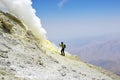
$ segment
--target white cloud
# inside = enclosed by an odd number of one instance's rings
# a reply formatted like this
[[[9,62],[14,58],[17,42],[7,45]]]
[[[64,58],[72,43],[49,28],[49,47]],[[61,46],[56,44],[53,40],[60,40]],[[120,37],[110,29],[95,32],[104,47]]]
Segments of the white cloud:
[[[62,8],[64,5],[68,0],[62,0],[56,5],[60,8]]]

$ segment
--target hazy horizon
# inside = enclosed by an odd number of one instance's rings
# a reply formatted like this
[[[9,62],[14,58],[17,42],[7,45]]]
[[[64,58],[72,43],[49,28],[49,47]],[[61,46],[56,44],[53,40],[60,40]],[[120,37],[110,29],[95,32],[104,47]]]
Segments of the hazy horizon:
[[[119,34],[120,32],[120,22],[119,24],[120,18],[120,4],[119,6],[120,1],[116,0],[78,0],[51,0],[53,1],[47,0],[32,0],[33,2],[32,6],[36,9],[36,13],[38,17],[40,17],[42,25],[42,26],[47,32],[47,38],[53,42],[53,43],[62,41],[67,42],[67,44],[71,44],[70,42],[68,43],[68,41],[70,41],[74,42],[74,40],[79,39],[89,39],[108,35],[111,36],[115,34]]]

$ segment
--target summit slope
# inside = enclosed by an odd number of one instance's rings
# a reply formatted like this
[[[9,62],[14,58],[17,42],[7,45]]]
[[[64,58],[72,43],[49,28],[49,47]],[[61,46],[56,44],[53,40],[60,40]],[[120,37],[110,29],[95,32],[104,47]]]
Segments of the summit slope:
[[[81,61],[76,58],[70,54],[64,57],[59,54],[56,49],[56,51],[53,49],[52,51],[51,47],[53,47],[52,43],[49,42],[49,44],[43,45],[41,45],[38,39],[33,35],[32,31],[28,30],[26,30],[26,28],[22,22],[17,18],[11,15],[11,14],[0,12],[0,80],[120,80],[120,78],[114,74],[112,74],[112,73],[102,69]]]

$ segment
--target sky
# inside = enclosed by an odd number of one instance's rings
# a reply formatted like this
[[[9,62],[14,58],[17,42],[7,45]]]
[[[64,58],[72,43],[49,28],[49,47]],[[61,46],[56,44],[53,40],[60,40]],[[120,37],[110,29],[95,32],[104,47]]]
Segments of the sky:
[[[73,45],[75,44],[79,44],[80,42],[84,42],[85,39],[100,38],[98,37],[104,36],[118,34],[120,33],[120,0],[32,0],[32,5],[36,10],[36,14],[41,20],[42,26],[47,32],[47,38],[53,42],[54,43],[59,44],[60,41],[63,41],[69,45],[69,44]]]

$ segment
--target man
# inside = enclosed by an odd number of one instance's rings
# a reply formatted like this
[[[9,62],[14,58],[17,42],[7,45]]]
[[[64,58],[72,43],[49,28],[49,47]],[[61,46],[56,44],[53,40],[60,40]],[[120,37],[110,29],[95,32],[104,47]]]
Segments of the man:
[[[65,56],[65,52],[64,51],[66,47],[66,46],[62,41],[61,44],[58,45],[60,45],[62,49],[61,50],[61,55],[64,56]]]

